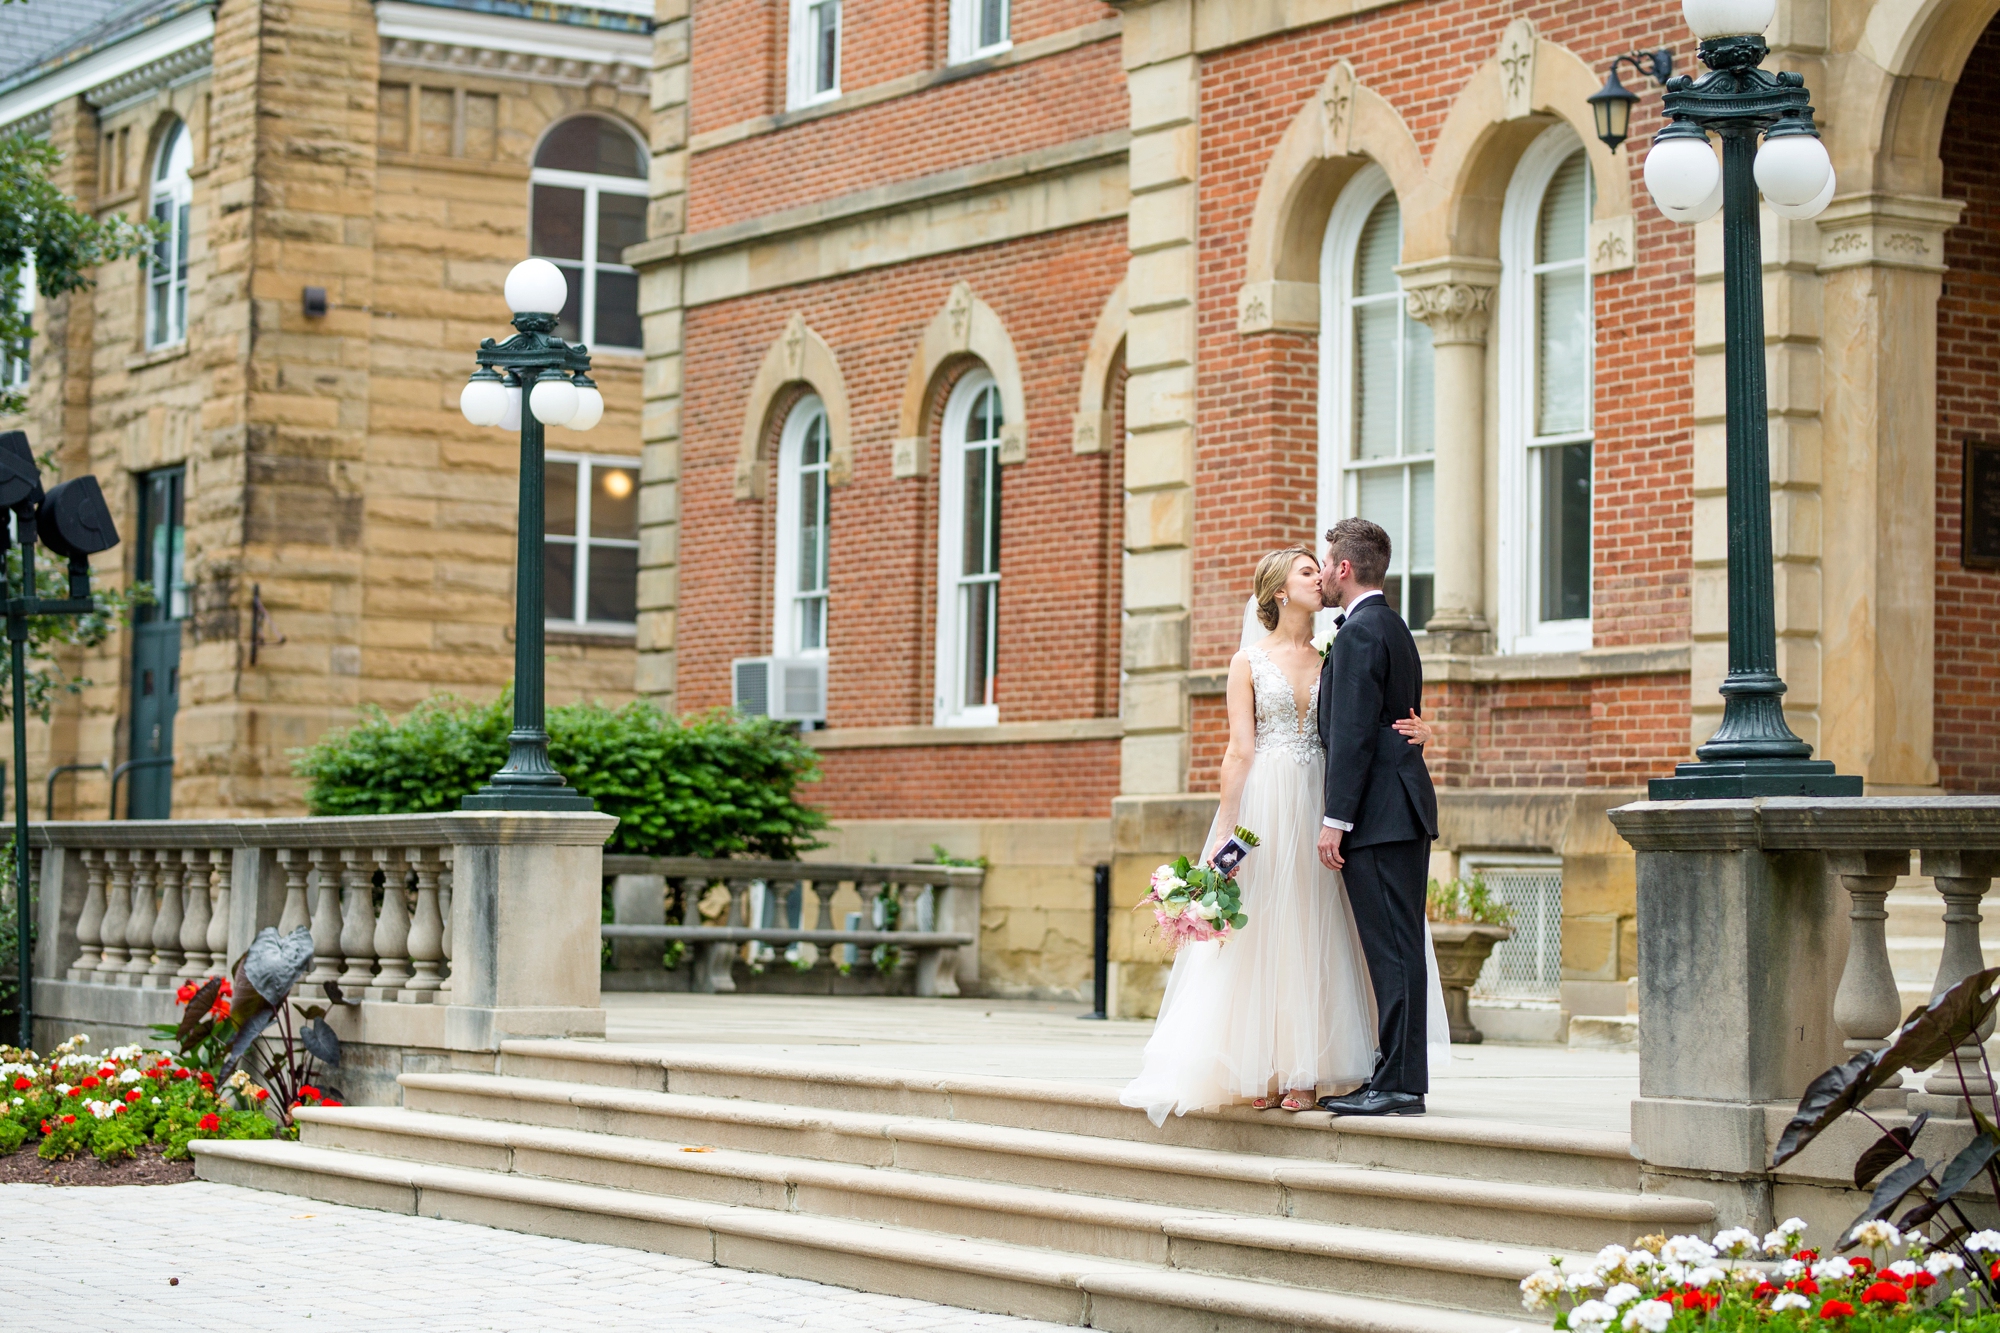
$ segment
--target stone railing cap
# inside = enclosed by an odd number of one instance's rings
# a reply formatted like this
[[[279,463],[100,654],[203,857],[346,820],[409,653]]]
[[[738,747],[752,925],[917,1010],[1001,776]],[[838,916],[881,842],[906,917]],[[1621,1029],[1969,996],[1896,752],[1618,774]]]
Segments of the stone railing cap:
[[[617,827],[616,817],[593,812],[455,812],[432,814],[257,819],[92,821],[58,821],[30,823],[30,845],[42,847],[170,849],[256,847],[316,848],[526,844],[601,846]]]
[[[1839,798],[1772,797],[1726,800],[1635,802],[1607,812],[1615,827],[1636,850],[1694,850],[1756,847],[1771,850],[2000,850],[2000,796],[1919,796]]]

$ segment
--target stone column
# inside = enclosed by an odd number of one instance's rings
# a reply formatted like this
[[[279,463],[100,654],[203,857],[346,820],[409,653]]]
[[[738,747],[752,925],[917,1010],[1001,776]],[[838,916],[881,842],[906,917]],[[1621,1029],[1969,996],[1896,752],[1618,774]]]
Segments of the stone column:
[[[1430,326],[1434,345],[1435,456],[1435,607],[1426,629],[1446,652],[1477,654],[1492,651],[1490,624],[1484,612],[1485,343],[1500,265],[1492,260],[1445,258],[1399,267],[1410,317]]]
[[[1963,204],[1934,198],[1875,194],[1838,198],[1818,220],[1824,311],[1823,501],[1825,531],[1839,535],[1823,554],[1822,757],[1864,777],[1872,790],[1887,786],[1934,787],[1938,777],[1933,752],[1933,671],[1935,606],[1936,310],[1943,276],[1943,233],[1957,221]]]

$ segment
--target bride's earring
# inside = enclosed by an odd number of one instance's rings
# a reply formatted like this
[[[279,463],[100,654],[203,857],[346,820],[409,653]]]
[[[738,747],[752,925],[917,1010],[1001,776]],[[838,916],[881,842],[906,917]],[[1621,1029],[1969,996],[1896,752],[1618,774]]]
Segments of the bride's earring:
[[[1279,599],[1279,604],[1281,608],[1287,606],[1289,601],[1288,597],[1281,595]]]

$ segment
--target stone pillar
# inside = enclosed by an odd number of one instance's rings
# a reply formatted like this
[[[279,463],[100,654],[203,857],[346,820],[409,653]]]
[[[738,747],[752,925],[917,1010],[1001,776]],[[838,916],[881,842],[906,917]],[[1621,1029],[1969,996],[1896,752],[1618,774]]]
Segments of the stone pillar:
[[[1493,651],[1490,623],[1484,612],[1485,345],[1500,265],[1492,260],[1445,258],[1399,267],[1410,317],[1430,326],[1434,345],[1435,457],[1435,608],[1426,628],[1443,651],[1475,654]]]
[[[614,922],[620,924],[665,925],[665,884],[663,876],[647,874],[621,874],[614,878],[612,888]],[[665,942],[659,939],[619,939],[612,943],[612,965],[622,971],[659,972],[662,968]]]
[[[1943,235],[1957,220],[1963,204],[1934,198],[1873,194],[1838,198],[1818,220],[1824,311],[1823,503],[1825,529],[1839,535],[1823,556],[1822,757],[1864,777],[1871,788],[1936,786],[1938,778],[1933,752],[1933,676],[1935,591],[1936,313],[1944,267]]]
[[[1163,4],[1127,10],[1123,38],[1131,117],[1126,426],[1122,653],[1123,657],[1121,791],[1126,794],[1163,794],[1185,791],[1190,755],[1186,670],[1190,667],[1196,375],[1195,371],[1199,58],[1193,53],[1191,5]]]
[[[684,315],[678,245],[686,220],[690,0],[656,0],[654,61],[651,79],[651,160],[647,241],[626,251],[625,260],[640,269],[640,308],[646,364],[643,391],[636,690],[671,711],[676,695],[681,400]]]

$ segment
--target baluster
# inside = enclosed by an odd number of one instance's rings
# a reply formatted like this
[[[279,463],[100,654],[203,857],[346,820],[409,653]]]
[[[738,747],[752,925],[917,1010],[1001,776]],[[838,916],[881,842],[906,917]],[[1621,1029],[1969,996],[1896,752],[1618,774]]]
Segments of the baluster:
[[[413,975],[403,987],[398,1000],[409,1003],[427,1003],[432,1001],[442,982],[443,929],[438,890],[438,863],[431,849],[412,847],[404,854],[414,872],[416,881],[416,908],[409,925],[407,944]]]
[[[213,907],[209,886],[208,854],[203,850],[187,849],[180,853],[183,869],[184,912],[179,941],[185,959],[180,971],[183,978],[202,977],[210,971],[214,960],[208,952],[207,945]]]
[[[310,925],[311,917],[307,893],[307,877],[310,869],[306,854],[302,849],[285,848],[277,851],[277,859],[284,869],[286,880],[286,896],[277,929],[280,936],[287,936],[300,927]]]
[[[444,978],[438,989],[436,1003],[448,1003],[452,988],[451,975],[451,962],[453,950],[452,882],[455,862],[453,861],[454,849],[444,847],[438,851],[438,904],[442,925],[442,950]]]
[[[410,871],[405,859],[390,848],[376,848],[373,855],[383,877],[383,899],[372,941],[374,954],[381,961],[378,973],[368,992],[368,998],[380,1001],[396,1002],[402,988],[413,977],[407,951],[411,925],[406,885]]]
[[[207,852],[211,884],[210,892],[213,908],[206,936],[206,946],[210,957],[207,975],[228,975],[232,962],[229,956],[233,879],[233,855],[231,851],[218,848]]]
[[[1886,911],[1883,903],[1900,875],[1909,872],[1908,852],[1836,851],[1828,853],[1828,868],[1839,877],[1851,899],[1849,948],[1834,1002],[1834,1021],[1844,1037],[1844,1047],[1851,1052],[1883,1048],[1901,1020],[1899,996],[1885,938]]]
[[[76,928],[80,955],[68,970],[67,979],[71,981],[93,980],[102,959],[102,929],[107,907],[105,888],[105,868],[103,851],[96,849],[83,849],[80,853],[86,876],[87,890]]]
[[[926,887],[922,884],[897,883],[891,887],[897,897],[899,909],[896,933],[914,933],[920,929],[919,901]],[[917,965],[916,948],[909,946],[899,946],[895,970],[897,977],[908,977],[914,974]]]
[[[317,894],[311,918],[311,932],[314,945],[313,967],[305,979],[307,983],[320,984],[337,980],[342,962],[340,940],[343,933],[342,911],[333,853],[330,849],[314,848],[308,852]]]
[[[156,873],[159,885],[159,904],[152,931],[153,960],[146,973],[143,984],[150,986],[165,986],[173,983],[184,961],[180,946],[180,935],[184,918],[183,869],[176,851],[165,849],[155,853]]]
[[[152,851],[138,850],[129,853],[132,863],[132,910],[126,926],[126,941],[131,954],[119,979],[125,984],[142,985],[152,962],[152,931],[157,916],[156,865]]]
[[[810,887],[818,903],[813,929],[817,931],[833,931],[837,929],[833,916],[832,903],[840,888],[839,881],[810,881]],[[836,952],[837,946],[829,943],[813,946],[815,966],[821,969],[831,969],[837,965]]]
[[[2000,865],[2000,855],[1926,850],[1921,853],[1921,873],[1931,877],[1945,902],[1945,940],[1932,998],[1984,968],[1979,935],[1980,903]],[[1990,1096],[1995,1090],[1983,1067],[1980,1048],[1995,1028],[1991,1015],[1972,1039],[1957,1049],[1953,1057],[1940,1062],[1925,1083],[1925,1093],[1956,1098],[1963,1093],[1978,1097]]]
[[[361,848],[342,848],[339,853],[342,864],[342,927],[338,943],[346,967],[337,980],[339,985],[350,998],[358,1000],[373,980],[375,917],[372,880],[373,872]]]
[[[106,907],[100,931],[102,955],[92,980],[102,982],[118,981],[129,960],[127,937],[131,902],[129,852],[114,848],[104,852],[107,876]]]

